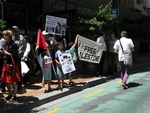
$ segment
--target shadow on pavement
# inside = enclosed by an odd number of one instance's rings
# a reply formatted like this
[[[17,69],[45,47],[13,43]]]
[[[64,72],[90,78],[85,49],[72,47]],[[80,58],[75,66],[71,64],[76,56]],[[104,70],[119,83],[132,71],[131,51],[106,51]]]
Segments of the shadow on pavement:
[[[32,89],[36,90],[37,89],[41,89],[41,86],[36,85],[32,84],[31,85],[27,85],[23,87],[26,89]]]
[[[128,88],[129,88],[141,86],[142,84],[134,82],[130,82],[127,84]]]
[[[28,85],[26,85],[22,87],[22,89],[17,91],[17,94],[23,94],[27,93],[27,90],[26,89],[34,90],[41,89],[41,86],[36,85],[32,84]]]
[[[35,97],[31,96],[21,96],[23,97],[19,97],[18,96],[17,101],[12,102],[8,102],[2,105],[0,105],[0,109],[1,107],[0,112],[1,113],[10,113],[14,112],[15,113],[20,113],[18,112],[22,113],[19,111],[24,111],[26,108],[27,107],[34,105],[38,100],[39,102],[39,99]]]

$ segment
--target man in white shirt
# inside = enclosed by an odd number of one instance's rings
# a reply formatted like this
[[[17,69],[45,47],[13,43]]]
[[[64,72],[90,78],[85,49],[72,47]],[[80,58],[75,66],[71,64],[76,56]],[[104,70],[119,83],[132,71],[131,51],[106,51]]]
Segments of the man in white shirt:
[[[103,52],[100,62],[97,66],[97,75],[100,76],[104,76],[103,70],[105,57],[106,57],[106,45],[105,40],[106,34],[103,32],[101,32],[100,35],[101,36],[97,38],[96,42],[100,44],[99,45],[103,47]]]
[[[25,35],[24,37],[25,43],[25,47],[23,55],[21,59],[21,61],[26,61],[31,50],[31,47],[28,41],[28,36]]]
[[[25,62],[29,68],[30,69],[28,73],[26,73],[22,79],[24,85],[27,85],[25,84],[29,83],[29,77],[30,71],[32,67],[30,66],[31,62],[30,58],[28,58],[28,56],[31,50],[31,47],[28,41],[28,36],[25,35],[24,38],[24,42],[25,42],[23,46],[23,50],[22,48],[23,52],[23,55],[21,59],[21,61]]]
[[[113,49],[114,47],[114,52],[117,53],[118,53],[118,60],[120,64],[121,69],[121,73],[122,85],[124,89],[127,89],[128,88],[126,84],[127,82],[127,80],[129,76],[129,67],[125,65],[124,66],[123,60],[124,62],[124,54],[125,53],[130,53],[134,51],[134,45],[131,39],[129,38],[127,38],[127,31],[123,31],[121,32],[121,36],[120,40],[118,40],[116,41],[114,46]],[[123,47],[124,52],[124,53],[123,53],[122,49]],[[121,48],[121,44],[122,44],[122,48]]]

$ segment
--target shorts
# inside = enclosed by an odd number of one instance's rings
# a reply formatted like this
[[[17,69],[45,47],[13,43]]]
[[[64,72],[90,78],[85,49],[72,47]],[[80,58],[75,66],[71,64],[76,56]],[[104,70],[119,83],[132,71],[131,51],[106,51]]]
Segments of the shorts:
[[[43,80],[51,80],[51,76],[52,76],[51,70],[43,70]]]
[[[63,72],[61,66],[56,65],[58,66],[56,66],[57,72],[59,79],[65,79],[66,77],[66,76]]]

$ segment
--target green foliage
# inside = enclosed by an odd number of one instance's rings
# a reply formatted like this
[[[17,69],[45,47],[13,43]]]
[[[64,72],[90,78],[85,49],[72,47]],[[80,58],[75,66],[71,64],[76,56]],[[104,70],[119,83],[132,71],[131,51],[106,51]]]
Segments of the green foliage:
[[[89,26],[89,30],[92,31],[96,31],[94,30],[99,31],[103,29],[104,29],[113,24],[113,22],[117,17],[114,15],[110,13],[110,12],[112,8],[112,2],[111,2],[109,3],[104,6],[103,5],[99,6],[97,11],[93,11],[87,12],[87,13],[83,15],[83,14],[81,15],[80,20],[81,23],[87,25],[85,26]]]
[[[4,29],[6,26],[6,22],[1,19],[0,20],[0,29]],[[0,0],[0,4],[4,2],[6,2],[6,0]]]
[[[97,33],[101,30],[104,30],[105,31],[111,28],[112,28],[114,22],[117,18],[116,16],[111,14],[110,12],[112,9],[112,2],[111,2],[109,3],[104,6],[103,5],[99,6],[97,10],[90,11],[83,14],[84,13],[78,12],[77,12],[75,16],[74,15],[73,19],[67,21],[70,26],[68,30],[70,31],[72,35],[76,35],[77,33],[82,35],[85,36],[89,36],[90,33],[91,35],[95,33]]]
[[[2,29],[6,27],[6,22],[2,20],[0,20],[0,28]]]
[[[0,0],[0,5],[2,2],[6,2],[6,0]]]

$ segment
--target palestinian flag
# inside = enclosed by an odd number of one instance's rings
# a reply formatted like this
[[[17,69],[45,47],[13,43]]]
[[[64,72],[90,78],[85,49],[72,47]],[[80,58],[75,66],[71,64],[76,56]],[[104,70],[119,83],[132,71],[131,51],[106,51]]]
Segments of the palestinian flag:
[[[38,30],[37,39],[36,45],[35,54],[37,59],[41,67],[42,70],[43,66],[43,59],[41,55],[41,53],[45,50],[43,49],[47,49],[47,46],[43,35],[41,30],[40,29]]]

